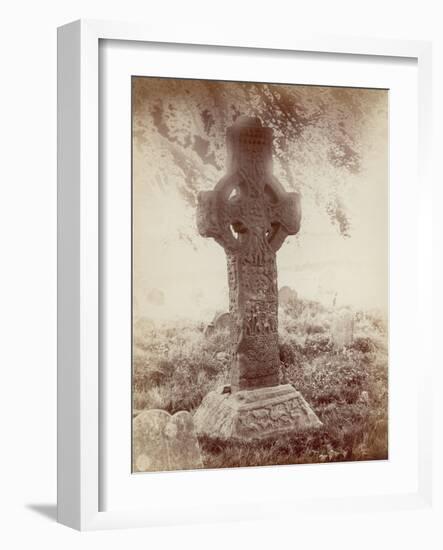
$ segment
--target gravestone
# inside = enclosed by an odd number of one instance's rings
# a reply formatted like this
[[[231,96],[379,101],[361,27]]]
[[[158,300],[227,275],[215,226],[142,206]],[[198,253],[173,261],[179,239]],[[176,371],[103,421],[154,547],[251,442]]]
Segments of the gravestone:
[[[221,330],[230,329],[230,314],[227,312],[217,312],[214,316],[213,320],[206,326],[204,332],[205,336],[210,336],[216,332]]]
[[[297,301],[298,295],[297,297],[297,292],[288,286],[284,286],[280,288],[279,293],[279,301],[280,305],[284,306],[287,305],[294,305]]]
[[[259,118],[240,117],[227,131],[227,175],[221,179],[212,191],[201,192],[198,197],[197,222],[199,233],[205,237],[211,237],[224,248],[227,257],[231,350],[231,381],[229,392],[226,387],[206,396],[194,417],[197,431],[207,435],[247,439],[295,430],[322,426],[320,421],[300,394],[289,384],[279,385],[278,306],[276,253],[288,235],[295,235],[299,230],[301,215],[299,194],[287,193],[272,173],[272,129],[263,127]]]
[[[172,416],[164,410],[153,409],[144,411],[137,415],[133,420],[133,472],[139,472],[198,469],[203,467],[198,441],[195,433],[192,415],[186,411],[181,411]]]
[[[230,316],[228,312],[222,312],[216,314],[213,320],[213,322],[215,330],[220,330],[229,329],[230,327]]]
[[[211,336],[215,331],[215,327],[213,322],[212,321],[205,327],[204,331],[204,335],[207,337]]]
[[[345,309],[338,312],[332,324],[331,335],[334,346],[338,349],[349,346],[353,343],[354,333],[354,316],[351,311]]]

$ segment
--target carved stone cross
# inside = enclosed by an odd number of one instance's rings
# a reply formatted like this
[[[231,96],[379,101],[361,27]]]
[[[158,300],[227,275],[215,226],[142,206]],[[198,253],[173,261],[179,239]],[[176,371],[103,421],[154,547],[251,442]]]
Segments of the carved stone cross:
[[[288,235],[294,235],[299,231],[301,215],[299,194],[286,192],[272,173],[272,129],[263,127],[259,118],[240,117],[227,131],[227,145],[228,159],[227,174],[218,182],[213,191],[200,192],[198,199],[197,224],[201,236],[214,238],[224,249],[227,255],[232,347],[231,392],[277,386],[279,381],[278,316],[278,298],[276,254]]]

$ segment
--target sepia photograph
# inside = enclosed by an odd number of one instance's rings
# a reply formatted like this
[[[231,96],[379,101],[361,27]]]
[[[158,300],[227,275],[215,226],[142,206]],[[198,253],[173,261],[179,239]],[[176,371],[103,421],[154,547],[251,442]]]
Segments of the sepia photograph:
[[[184,79],[132,76],[132,472],[145,472],[383,460],[388,460],[389,184],[389,90],[383,89]]]

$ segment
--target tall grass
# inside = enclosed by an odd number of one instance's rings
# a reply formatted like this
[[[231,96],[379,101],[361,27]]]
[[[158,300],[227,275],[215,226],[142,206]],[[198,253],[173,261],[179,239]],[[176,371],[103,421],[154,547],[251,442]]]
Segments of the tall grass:
[[[226,354],[223,350],[228,350],[228,330],[205,337],[201,326],[197,324],[178,324],[164,323],[158,326],[136,327],[134,332],[133,367],[133,409],[138,410],[156,408],[162,408],[173,414],[180,410],[194,411],[208,392],[225,383],[228,379],[229,367]]]
[[[375,312],[357,312],[355,316],[354,339],[351,346],[337,349],[331,339],[331,327],[338,312],[311,301],[296,300],[279,311],[280,361],[280,382],[291,384],[301,392],[323,423],[321,430],[277,437],[246,444],[239,442],[200,437],[200,441],[205,467],[211,468],[224,467],[383,459],[388,457],[388,361],[386,320]],[[165,323],[158,325],[145,321],[139,321],[134,328],[133,369],[133,405],[135,412],[143,409],[162,408],[173,414],[179,410],[195,411],[206,393],[229,382],[229,335],[226,330],[204,337],[203,326],[196,323]]]

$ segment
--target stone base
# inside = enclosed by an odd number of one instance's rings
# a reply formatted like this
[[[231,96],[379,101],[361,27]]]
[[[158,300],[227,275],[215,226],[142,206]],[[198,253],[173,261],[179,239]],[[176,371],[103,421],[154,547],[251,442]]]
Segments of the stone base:
[[[198,434],[227,439],[249,440],[322,427],[321,422],[300,393],[290,385],[282,385],[251,390],[243,390],[233,393],[223,393],[223,388],[206,395],[194,416],[195,429]]]

